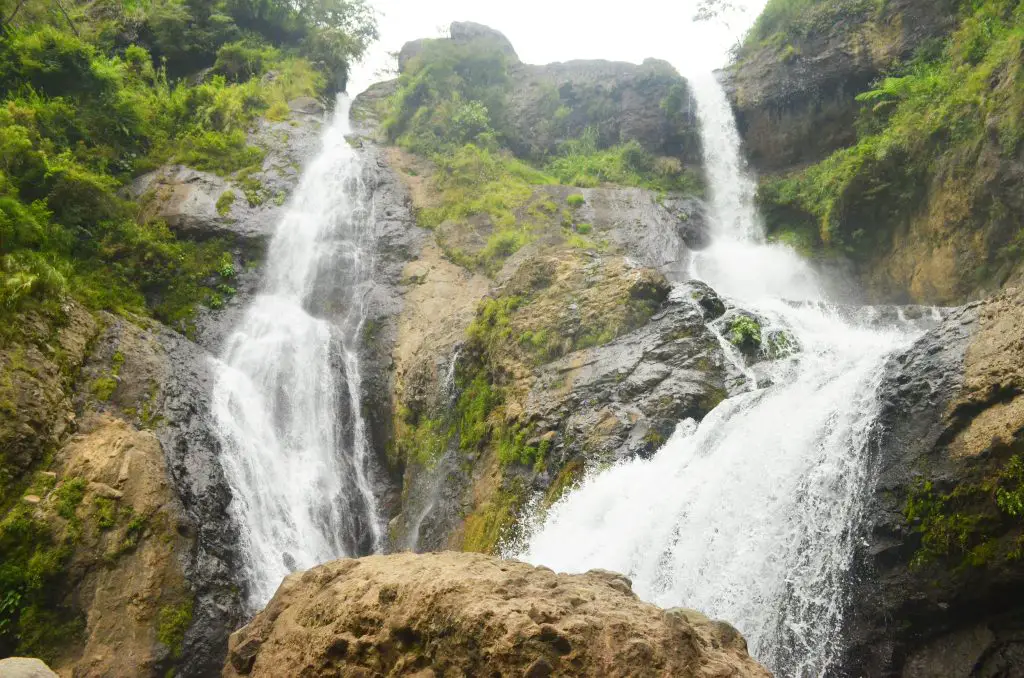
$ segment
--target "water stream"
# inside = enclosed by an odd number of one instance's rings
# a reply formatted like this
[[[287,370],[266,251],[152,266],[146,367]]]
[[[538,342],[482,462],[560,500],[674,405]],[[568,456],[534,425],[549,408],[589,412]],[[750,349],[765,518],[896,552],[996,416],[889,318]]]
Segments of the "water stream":
[[[842,319],[826,298],[815,272],[789,247],[767,243],[754,204],[755,183],[746,173],[732,113],[721,86],[709,75],[691,79],[701,122],[712,217],[713,246],[692,256],[691,275],[708,283],[735,306],[759,315],[766,327],[789,330],[801,350],[762,369],[764,385],[726,400],[700,423],[681,422],[675,434],[652,459],[627,461],[588,477],[581,486],[549,510],[525,544],[509,555],[561,571],[577,572],[599,567],[629,574],[640,597],[665,607],[688,606],[735,624],[747,638],[752,654],[783,678],[826,675],[841,648],[840,631],[845,604],[843,583],[848,574],[868,481],[865,445],[877,408],[875,393],[887,355],[912,341],[917,332],[908,327],[867,328]]]
[[[358,346],[365,319],[365,299],[370,290],[374,248],[374,214],[359,155],[345,140],[349,127],[347,100],[341,99],[323,133],[321,153],[307,169],[269,245],[266,276],[261,293],[254,299],[215,364],[213,411],[222,448],[221,462],[233,495],[229,510],[239,526],[249,603],[254,610],[267,603],[285,574],[343,556],[361,555],[381,549],[383,534],[370,471],[370,449],[360,401],[361,382]]]

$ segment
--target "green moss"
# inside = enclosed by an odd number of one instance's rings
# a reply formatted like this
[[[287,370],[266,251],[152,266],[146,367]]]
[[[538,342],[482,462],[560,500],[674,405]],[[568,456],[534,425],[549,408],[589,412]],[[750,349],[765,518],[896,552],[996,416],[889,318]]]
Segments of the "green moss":
[[[496,553],[501,543],[511,537],[516,523],[516,519],[526,500],[526,492],[519,481],[512,481],[508,487],[499,488],[487,502],[466,518],[462,550],[471,552]]]
[[[36,656],[52,662],[61,649],[75,638],[83,626],[81,617],[62,607],[66,583],[64,570],[72,554],[72,543],[69,538],[59,536],[48,523],[35,517],[31,508],[18,505],[0,521],[0,551],[3,555],[0,565],[0,656]],[[75,505],[69,491],[60,501],[66,501],[72,516]]]
[[[157,640],[168,648],[173,658],[177,659],[181,657],[182,653],[185,635],[192,623],[193,615],[193,601],[189,600],[175,605],[168,605],[161,608],[159,612],[157,634]]]
[[[92,382],[90,389],[95,397],[101,401],[109,401],[116,389],[118,385],[117,379],[111,376],[107,376],[98,378]]]
[[[957,572],[969,567],[983,567],[995,562],[1016,560],[1021,558],[1024,524],[1024,458],[1015,454],[991,476],[976,482],[963,482],[956,485],[948,492],[942,492],[930,482],[924,482],[911,489],[904,508],[904,516],[911,529],[920,536],[920,545],[911,563],[916,567],[945,562],[953,565]]]
[[[219,215],[223,217],[228,215],[237,197],[234,191],[230,189],[221,194],[216,203],[216,208]]]
[[[744,315],[738,315],[731,323],[728,330],[728,338],[731,343],[745,351],[756,351],[761,347],[762,341],[762,329],[759,323],[754,318]]]
[[[56,506],[58,515],[67,520],[75,520],[76,510],[81,503],[84,497],[86,488],[86,482],[84,478],[79,477],[75,477],[64,480],[57,488],[55,493],[56,499]]]
[[[95,511],[95,516],[97,527],[101,530],[107,530],[113,528],[116,524],[116,504],[110,499],[102,497],[98,497],[93,500]]]

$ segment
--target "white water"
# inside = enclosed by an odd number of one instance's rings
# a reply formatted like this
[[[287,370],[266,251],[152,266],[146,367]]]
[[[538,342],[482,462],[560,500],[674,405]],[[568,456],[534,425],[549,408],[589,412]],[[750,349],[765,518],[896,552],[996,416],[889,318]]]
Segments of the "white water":
[[[886,355],[912,341],[912,331],[867,329],[844,322],[826,303],[790,304],[784,301],[826,301],[815,273],[790,248],[766,243],[754,204],[754,184],[744,171],[738,136],[725,94],[712,76],[691,79],[700,110],[715,243],[691,261],[692,277],[704,280],[737,306],[763,316],[769,328],[786,328],[796,337],[801,352],[767,366],[769,386],[727,399],[698,425],[687,421],[652,459],[627,461],[594,475],[550,510],[515,557],[562,571],[577,572],[599,567],[628,573],[639,596],[664,607],[687,606],[733,623],[745,634],[752,653],[782,677],[824,676],[841,648],[840,630],[844,606],[843,584],[848,572],[867,485],[866,438],[876,412],[875,392]]]
[[[360,158],[346,141],[349,107],[343,98],[324,132],[320,156],[308,167],[270,243],[264,289],[252,302],[216,364],[213,411],[222,447],[221,463],[233,494],[230,511],[240,527],[241,548],[251,607],[262,608],[286,574],[335,558],[380,550],[382,533],[368,465],[369,445],[359,400],[361,389],[358,342],[365,319],[364,298],[372,286],[373,216]]]

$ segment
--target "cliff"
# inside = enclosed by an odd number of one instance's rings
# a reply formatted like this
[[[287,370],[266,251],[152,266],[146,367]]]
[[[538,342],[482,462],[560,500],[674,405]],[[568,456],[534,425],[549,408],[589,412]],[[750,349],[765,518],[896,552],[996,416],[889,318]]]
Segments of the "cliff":
[[[416,241],[381,249],[406,265],[397,281],[398,305],[374,322],[369,364],[390,366],[366,393],[373,405],[377,446],[383,447],[394,477],[390,548],[418,550],[453,548],[494,553],[515,538],[518,521],[533,497],[550,506],[592,466],[656,450],[683,417],[701,418],[744,381],[724,355],[709,323],[729,327],[725,305],[712,290],[693,283],[682,296],[668,296],[673,283],[682,282],[688,249],[707,245],[700,188],[687,179],[693,147],[681,148],[678,156],[655,156],[675,149],[664,135],[665,125],[678,124],[682,138],[697,135],[687,118],[675,118],[658,101],[687,90],[685,80],[661,66],[594,63],[523,67],[505,38],[491,29],[455,24],[450,40],[411,42],[400,59],[406,70],[398,81],[377,86],[358,99],[353,114],[364,126],[360,143],[382,169],[400,220],[416,218]],[[548,137],[552,130],[522,127],[525,121],[546,119],[547,99],[531,95],[530,79],[542,78],[563,94],[565,135],[578,131],[588,140]],[[451,106],[473,108],[480,126],[468,132],[435,116]],[[429,92],[437,99],[427,101],[415,92]]]
[[[859,553],[847,623],[849,640],[846,665],[849,675],[895,676],[899,675],[960,677],[1014,673],[1024,651],[1019,634],[1022,604],[1024,524],[1024,374],[1021,369],[1024,293],[1012,288],[988,300],[960,308],[905,353],[894,357],[879,396],[883,406],[876,432],[875,478],[868,515],[868,537]]]
[[[1020,65],[1021,18],[1013,3],[997,1],[973,4],[903,2],[873,3],[810,3],[798,13],[793,2],[770,2],[729,71],[734,103],[751,160],[764,174],[759,199],[771,233],[821,256],[853,260],[871,300],[952,304],[983,297],[1021,278],[1022,137],[1018,123],[1024,104]]]

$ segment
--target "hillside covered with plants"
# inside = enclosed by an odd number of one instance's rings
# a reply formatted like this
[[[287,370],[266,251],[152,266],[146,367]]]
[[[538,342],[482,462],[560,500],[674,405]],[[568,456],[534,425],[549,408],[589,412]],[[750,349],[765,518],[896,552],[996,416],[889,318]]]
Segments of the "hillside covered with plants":
[[[760,199],[771,230],[809,249],[827,248],[848,255],[861,265],[873,293],[884,298],[905,298],[944,303],[961,301],[1020,278],[1024,241],[1021,196],[1024,192],[1024,7],[1014,0],[976,0],[961,2],[951,10],[953,29],[946,34],[921,41],[912,52],[890,62],[869,86],[854,91],[850,103],[857,111],[854,142],[824,159],[793,172],[770,176],[762,183]],[[740,72],[746,56],[767,44],[778,45],[777,59],[796,64],[804,57],[796,46],[809,35],[850,21],[850,3],[821,3],[772,0],[740,49]],[[853,22],[895,20],[886,14],[894,3],[867,3]],[[823,16],[836,24],[812,21]]]
[[[283,121],[290,117],[289,102],[301,97],[325,98],[344,88],[349,66],[377,35],[373,14],[358,0],[134,0],[3,0],[0,4],[0,536],[0,657],[16,654],[55,659],[83,639],[87,601],[75,587],[122,575],[124,591],[133,591],[133,576],[167,577],[164,588],[147,592],[161,601],[155,632],[167,668],[185,659],[180,648],[192,619],[193,599],[183,593],[178,558],[188,549],[169,527],[175,500],[167,484],[160,447],[150,433],[132,430],[129,445],[107,441],[102,449],[145,449],[158,473],[153,487],[139,493],[95,489],[98,469],[87,465],[62,478],[75,456],[63,447],[76,428],[74,417],[114,412],[144,429],[158,428],[157,396],[167,384],[152,374],[133,374],[140,360],[167,359],[152,337],[175,337],[150,318],[187,334],[200,307],[218,308],[234,293],[240,265],[236,242],[174,231],[130,198],[129,186],[140,175],[169,164],[180,164],[241,183],[260,169],[266,152],[251,136],[258,120]],[[86,441],[132,427],[102,415],[79,429]],[[136,621],[144,621],[151,599],[136,598]],[[124,610],[105,618],[116,625]],[[162,506],[152,507],[153,496],[164,496]]]

